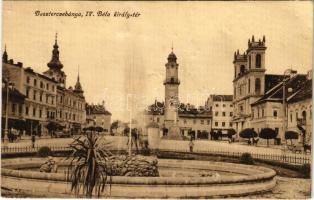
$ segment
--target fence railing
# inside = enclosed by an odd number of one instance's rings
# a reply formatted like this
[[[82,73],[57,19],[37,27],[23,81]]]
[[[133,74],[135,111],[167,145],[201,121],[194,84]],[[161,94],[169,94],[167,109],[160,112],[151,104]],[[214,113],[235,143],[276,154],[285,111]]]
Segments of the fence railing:
[[[247,151],[234,151],[219,149],[205,149],[207,150],[201,149],[195,149],[194,153],[209,154],[225,156],[232,157],[240,157],[244,152],[250,153],[253,158],[256,159],[275,161],[293,164],[304,164],[311,163],[311,155],[299,154],[284,153],[280,154],[262,153],[259,153]],[[22,147],[1,147],[1,154],[6,153],[13,153],[32,152],[36,152],[42,147],[40,146],[35,146],[34,148],[30,146],[26,146]],[[187,148],[163,148],[158,150],[161,151],[180,152],[187,153],[191,151]],[[70,150],[70,148],[66,146],[47,146],[53,151],[63,151]],[[110,148],[110,150],[126,150],[126,148]]]
[[[239,158],[244,153],[250,153],[253,158],[256,159],[266,160],[294,164],[300,165],[305,164],[310,164],[311,162],[311,155],[299,154],[284,153],[280,154],[260,153],[258,153],[246,151],[240,152],[242,151],[231,151],[207,149],[208,150],[199,150],[193,151],[193,153],[208,154],[225,156],[230,157],[235,157]],[[178,149],[172,148],[166,149],[168,148],[164,148],[159,151],[181,152],[188,153],[191,151],[188,149]]]

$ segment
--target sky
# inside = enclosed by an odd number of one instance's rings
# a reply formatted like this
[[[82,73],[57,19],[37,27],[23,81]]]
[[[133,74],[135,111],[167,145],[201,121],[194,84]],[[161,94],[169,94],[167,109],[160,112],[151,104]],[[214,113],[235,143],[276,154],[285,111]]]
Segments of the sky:
[[[75,85],[79,67],[80,78],[87,102],[96,104],[105,101],[106,108],[112,113],[112,119],[127,120],[131,109],[138,111],[142,110],[156,99],[160,101],[164,101],[164,91],[165,65],[172,46],[178,59],[180,84],[179,89],[179,97],[182,102],[203,105],[210,94],[232,94],[233,67],[233,53],[238,49],[243,53],[247,48],[247,42],[254,34],[256,39],[266,36],[266,74],[282,74],[284,70],[291,67],[301,73],[305,73],[312,67],[313,41],[313,7],[311,1],[303,2],[295,1],[283,2],[163,2],[105,2],[87,1],[83,2],[69,1],[28,1],[3,1],[3,31],[2,48],[6,44],[9,58],[13,58],[15,62],[23,62],[25,67],[31,66],[35,71],[40,72],[47,70],[47,64],[50,60],[53,43],[57,31],[60,54],[60,59],[64,66],[63,70],[67,75],[67,87]],[[81,12],[84,16],[87,11],[93,11],[96,16],[97,11],[107,11],[111,13],[110,17],[79,17],[35,16],[35,11],[46,12]],[[138,12],[141,16],[134,18],[112,17],[115,11],[121,12],[128,11],[129,13]]]

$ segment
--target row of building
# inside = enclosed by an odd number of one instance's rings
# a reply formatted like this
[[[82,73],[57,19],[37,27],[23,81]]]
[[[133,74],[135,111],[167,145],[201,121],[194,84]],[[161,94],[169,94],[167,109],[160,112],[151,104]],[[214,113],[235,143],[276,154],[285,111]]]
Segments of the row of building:
[[[233,62],[234,66],[233,95],[210,95],[204,106],[197,107],[187,104],[179,103],[179,89],[180,81],[178,75],[178,65],[176,56],[172,51],[168,57],[168,61],[165,65],[166,69],[166,77],[164,82],[165,90],[165,98],[164,102],[156,102],[148,107],[146,111],[146,123],[154,122],[158,124],[163,135],[166,135],[169,128],[174,125],[178,126],[182,135],[188,136],[190,132],[196,132],[196,137],[205,131],[209,133],[213,131],[227,133],[229,129],[234,129],[237,133],[238,138],[241,131],[247,128],[253,129],[258,133],[264,128],[270,128],[278,132],[277,140],[285,141],[285,131],[293,131],[300,134],[299,140],[305,141],[310,144],[312,132],[312,70],[305,74],[299,74],[295,71],[290,69],[286,70],[282,75],[272,74],[266,74],[265,60],[266,48],[267,50],[265,37],[256,41],[254,35],[248,42],[248,49],[242,54],[237,50],[234,54]]]
[[[49,124],[54,123],[60,130],[74,134],[80,133],[83,127],[91,125],[104,127],[102,128],[108,132],[110,128],[111,118],[111,113],[107,111],[103,105],[88,105],[85,99],[83,90],[80,81],[79,74],[77,77],[77,81],[74,87],[67,87],[66,80],[67,76],[63,70],[64,65],[60,62],[59,55],[59,48],[56,37],[53,47],[51,60],[47,65],[49,69],[42,73],[35,72],[32,68],[28,67],[24,68],[22,62],[14,63],[13,59],[8,59],[6,48],[3,54],[2,61],[3,76],[2,81],[2,129],[15,129],[27,135],[49,135]],[[5,127],[6,118],[8,118],[8,127]]]

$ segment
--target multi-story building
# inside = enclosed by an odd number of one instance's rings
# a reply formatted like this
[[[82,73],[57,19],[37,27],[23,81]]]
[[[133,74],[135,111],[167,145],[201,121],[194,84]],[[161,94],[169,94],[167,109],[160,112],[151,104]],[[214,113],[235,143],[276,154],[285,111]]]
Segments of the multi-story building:
[[[165,65],[166,69],[166,77],[164,82],[165,90],[165,100],[163,103],[155,101],[155,103],[149,106],[146,112],[146,118],[145,123],[147,124],[152,121],[158,122],[161,131],[161,135],[166,136],[170,128],[174,125],[179,127],[181,134],[185,136],[190,136],[191,132],[194,132],[196,138],[199,138],[205,130],[208,134],[211,129],[211,121],[212,117],[211,113],[203,108],[196,108],[193,106],[188,104],[184,104],[179,102],[179,88],[180,82],[178,76],[178,67],[177,58],[173,51],[168,55],[168,61]]]
[[[253,35],[251,39],[248,40],[248,47],[246,51],[242,54],[240,54],[238,49],[234,54],[234,58],[233,62],[234,66],[234,77],[233,84],[234,90],[233,95],[234,113],[233,120],[232,120],[234,129],[239,133],[243,129],[252,127],[251,123],[252,113],[251,104],[255,102],[260,98],[268,91],[280,82],[284,77],[280,75],[265,74],[266,68],[265,64],[266,48],[267,50],[265,36],[257,41],[255,39]]]
[[[79,132],[79,131],[86,120],[85,105],[85,100],[80,82],[78,77],[74,90],[70,87],[66,90],[66,74],[62,71],[63,65],[59,59],[59,52],[56,38],[53,48],[51,61],[47,64],[50,69],[42,74],[35,72],[31,67],[23,68],[23,63],[19,62],[15,64],[12,59],[8,61],[8,55],[6,49],[3,54],[3,70],[8,77],[9,81],[13,83],[15,89],[25,96],[25,101],[22,107],[22,112],[26,123],[25,128],[26,134],[44,135],[49,133],[46,126],[49,122],[57,122],[67,130],[72,131],[72,133]]]
[[[278,133],[277,137],[282,141],[284,140],[284,123],[285,117],[284,119],[283,97],[283,85],[285,80],[285,90],[286,98],[290,98],[293,93],[288,91],[298,91],[303,86],[306,81],[306,75],[294,74],[289,75],[291,76],[286,76],[284,80],[280,82],[271,89],[266,92],[262,97],[255,102],[251,104],[252,113],[251,118],[251,127],[258,133],[264,128],[270,128],[274,130]]]
[[[112,114],[105,108],[104,104],[100,105],[92,105],[94,104],[88,105],[87,103],[86,108],[86,126],[94,126],[101,127],[105,130],[102,132],[107,133],[111,132],[110,131],[111,121],[111,116]]]
[[[287,105],[287,126],[288,130],[297,131],[300,135],[299,140],[300,143],[312,144],[312,70],[310,70],[307,76],[307,79],[303,85],[297,90],[290,95],[287,100],[288,104]]]
[[[220,130],[224,134],[226,134],[228,130],[233,128],[232,122],[233,112],[233,96],[231,95],[210,95],[210,96],[206,102],[205,107],[207,109],[211,112],[212,112],[212,130],[216,131]]]
[[[13,60],[8,60],[7,53],[6,50],[3,55],[3,70],[5,74],[7,74],[9,81],[13,83],[16,90],[20,93],[25,96],[25,100],[23,105],[20,105],[22,110],[23,116],[25,120],[25,127],[26,134],[32,134],[40,135],[47,134],[47,131],[45,127],[49,119],[54,119],[55,115],[56,101],[55,102],[56,94],[56,81],[45,76],[41,74],[35,72],[30,68],[23,68],[23,63],[19,62],[15,65]]]
[[[59,47],[57,43],[57,36],[53,48],[51,61],[47,65],[49,69],[43,73],[44,75],[57,82],[56,111],[56,121],[63,126],[66,131],[70,131],[73,134],[79,133],[81,131],[82,125],[84,125],[86,121],[86,113],[85,108],[86,100],[85,102],[84,92],[81,85],[79,74],[74,89],[70,86],[71,87],[66,88],[66,75],[62,69],[64,65],[60,62],[59,55]]]

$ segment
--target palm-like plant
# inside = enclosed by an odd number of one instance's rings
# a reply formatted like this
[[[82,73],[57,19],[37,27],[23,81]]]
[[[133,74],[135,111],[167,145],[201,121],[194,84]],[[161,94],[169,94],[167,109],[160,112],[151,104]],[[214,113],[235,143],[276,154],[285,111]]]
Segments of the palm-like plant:
[[[71,191],[74,191],[77,196],[79,195],[81,190],[87,198],[91,198],[94,192],[98,196],[104,191],[107,184],[107,180],[108,176],[111,178],[109,174],[111,170],[109,165],[106,164],[110,156],[112,156],[111,152],[103,148],[104,147],[102,143],[98,142],[98,137],[90,132],[85,136],[74,139],[73,143],[70,144],[70,148],[72,148],[73,152],[70,157],[71,161],[68,170],[68,177],[71,182]]]

